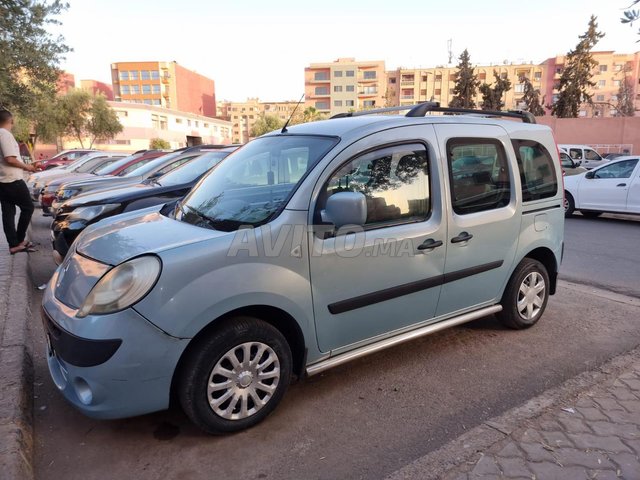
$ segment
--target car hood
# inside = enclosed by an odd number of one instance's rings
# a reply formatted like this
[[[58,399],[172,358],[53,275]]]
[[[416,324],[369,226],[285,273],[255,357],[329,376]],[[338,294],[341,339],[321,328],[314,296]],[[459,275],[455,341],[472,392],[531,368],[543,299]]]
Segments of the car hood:
[[[207,229],[169,218],[159,213],[161,206],[157,206],[127,214],[119,215],[102,221],[86,229],[76,241],[76,250],[81,254],[107,264],[116,265],[131,258],[147,253],[157,253],[169,249],[218,237],[229,233]]]
[[[83,173],[67,172],[69,173],[54,176],[46,179],[45,184],[47,186],[57,186],[68,182],[77,181],[94,178],[97,176],[89,173]]]
[[[99,204],[120,203],[127,202],[157,195],[164,194],[190,187],[193,184],[187,184],[171,186],[161,186],[157,184],[135,184],[135,185],[111,188],[108,190],[102,190],[95,192],[92,191],[82,195],[72,198],[64,203],[64,206],[74,209],[81,206],[86,206]]]

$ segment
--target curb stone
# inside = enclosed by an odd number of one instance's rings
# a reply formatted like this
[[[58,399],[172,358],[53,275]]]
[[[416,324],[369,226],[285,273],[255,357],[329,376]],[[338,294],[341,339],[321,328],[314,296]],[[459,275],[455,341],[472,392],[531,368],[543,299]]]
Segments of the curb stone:
[[[31,347],[31,329],[30,322],[33,317],[30,307],[32,296],[32,287],[29,274],[28,254],[19,254],[11,257],[3,237],[0,243],[0,366],[0,452],[0,470],[2,478],[21,480],[33,480],[33,367]]]
[[[557,407],[575,405],[576,401],[588,391],[595,388],[611,387],[618,375],[640,361],[640,345],[633,350],[612,359],[592,371],[584,372],[556,387],[549,390],[500,416],[490,419],[440,448],[418,459],[387,476],[385,480],[407,480],[411,479],[432,480],[447,478],[467,478],[463,472],[479,464],[489,449],[501,446],[511,433],[526,426],[527,422],[537,419]],[[491,477],[490,465],[487,465],[487,474]]]

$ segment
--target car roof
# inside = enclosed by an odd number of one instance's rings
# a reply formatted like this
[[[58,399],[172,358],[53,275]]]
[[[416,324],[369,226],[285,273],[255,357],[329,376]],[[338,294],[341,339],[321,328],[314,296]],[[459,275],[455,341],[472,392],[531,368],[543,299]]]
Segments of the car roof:
[[[342,137],[359,136],[387,129],[411,125],[436,124],[477,124],[498,125],[503,127],[508,132],[527,130],[551,130],[547,126],[535,124],[524,123],[512,120],[504,120],[493,117],[485,117],[477,115],[426,115],[422,117],[407,117],[403,115],[381,115],[374,114],[349,117],[345,117],[301,124],[288,127],[286,134],[321,135]],[[266,135],[280,135],[282,130],[277,130]]]

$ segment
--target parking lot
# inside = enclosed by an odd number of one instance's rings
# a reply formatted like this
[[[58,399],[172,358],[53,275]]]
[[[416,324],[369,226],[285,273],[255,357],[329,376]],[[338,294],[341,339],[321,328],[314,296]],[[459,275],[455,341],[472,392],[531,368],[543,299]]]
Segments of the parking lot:
[[[493,316],[361,359],[293,386],[276,412],[255,428],[229,437],[209,437],[194,428],[178,408],[138,418],[114,421],[94,421],[75,411],[55,389],[46,370],[43,335],[38,317],[34,313],[36,476],[40,479],[77,478],[87,479],[132,477],[177,479],[196,478],[292,479],[307,478],[382,478],[486,420],[578,374],[640,344],[639,314],[640,220],[608,216],[589,220],[578,215],[566,222],[564,263],[557,295],[549,300],[549,309],[541,323],[531,330],[513,331],[502,328]],[[41,245],[38,252],[30,255],[34,285],[43,284],[55,269],[48,244],[50,219],[38,215],[33,222],[33,236]],[[39,312],[39,298],[37,294],[31,311]]]

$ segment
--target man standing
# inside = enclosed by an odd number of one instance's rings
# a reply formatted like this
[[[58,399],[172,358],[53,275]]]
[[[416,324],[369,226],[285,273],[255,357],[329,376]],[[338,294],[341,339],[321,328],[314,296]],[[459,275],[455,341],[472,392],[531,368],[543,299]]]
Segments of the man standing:
[[[13,125],[13,116],[8,110],[2,109],[0,113],[0,205],[2,212],[2,220],[4,232],[9,244],[11,254],[33,251],[32,244],[25,241],[26,234],[34,209],[26,183],[24,182],[23,171],[35,171],[34,167],[23,163],[20,159],[20,149],[11,132]],[[20,208],[20,214],[17,229],[15,224],[16,206]]]

